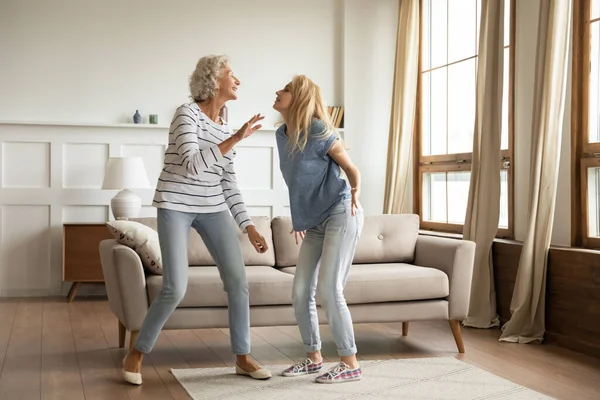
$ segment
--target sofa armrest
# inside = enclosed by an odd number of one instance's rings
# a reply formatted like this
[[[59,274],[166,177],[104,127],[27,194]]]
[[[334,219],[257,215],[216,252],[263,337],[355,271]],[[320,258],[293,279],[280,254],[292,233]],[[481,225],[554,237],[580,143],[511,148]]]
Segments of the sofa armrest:
[[[111,310],[129,331],[139,331],[148,309],[148,301],[145,275],[141,259],[133,249],[120,244],[115,239],[108,239],[100,242],[99,248],[106,289]]]
[[[471,241],[448,238],[419,235],[417,239],[414,264],[420,266],[434,268],[443,271],[448,275],[449,281],[449,295],[447,299],[449,302],[449,318],[452,320],[461,320],[466,318],[468,313],[474,264],[475,250],[475,243]]]

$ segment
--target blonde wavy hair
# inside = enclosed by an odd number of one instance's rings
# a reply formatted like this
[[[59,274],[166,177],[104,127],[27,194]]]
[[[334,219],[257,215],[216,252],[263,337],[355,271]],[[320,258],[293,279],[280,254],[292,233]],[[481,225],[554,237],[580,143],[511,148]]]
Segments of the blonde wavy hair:
[[[328,113],[327,106],[323,98],[320,87],[307,77],[303,75],[295,75],[288,87],[292,95],[292,102],[289,109],[286,122],[287,128],[288,138],[292,152],[297,151],[304,151],[308,140],[308,134],[314,119],[320,120],[324,125],[323,131],[319,133],[319,139],[325,139],[335,134],[341,140],[335,129],[331,121]]]
[[[229,58],[225,55],[208,55],[199,59],[195,69],[190,77],[189,84],[191,98],[195,101],[203,101],[214,97],[216,89],[218,84],[218,80],[221,78],[225,68],[229,65]]]

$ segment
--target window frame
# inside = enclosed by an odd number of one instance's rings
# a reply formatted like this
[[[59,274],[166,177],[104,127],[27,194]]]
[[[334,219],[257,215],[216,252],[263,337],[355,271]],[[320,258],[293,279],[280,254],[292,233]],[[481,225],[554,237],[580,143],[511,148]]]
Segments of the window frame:
[[[591,58],[591,23],[600,21],[600,17],[591,20],[591,0],[574,0],[573,7],[572,91],[571,106],[571,241],[572,247],[600,248],[600,237],[593,237],[589,235],[588,194],[588,167],[600,167],[600,142],[589,143],[589,127],[588,123],[590,111],[589,96],[590,92]]]
[[[419,55],[418,68],[419,78],[417,84],[417,104],[415,118],[413,154],[413,171],[414,176],[413,193],[414,213],[419,215],[422,230],[462,234],[464,224],[445,223],[425,221],[423,217],[423,172],[461,172],[471,171],[472,152],[437,155],[422,155],[422,86],[423,74],[422,70],[423,24],[423,0],[419,0],[420,31],[419,36]],[[501,169],[507,169],[508,209],[508,228],[498,228],[497,238],[514,239],[514,122],[514,97],[516,18],[516,0],[506,0],[510,5],[509,47],[508,80],[508,149],[502,150],[500,158]],[[450,63],[445,66],[468,60],[480,56],[478,55]]]

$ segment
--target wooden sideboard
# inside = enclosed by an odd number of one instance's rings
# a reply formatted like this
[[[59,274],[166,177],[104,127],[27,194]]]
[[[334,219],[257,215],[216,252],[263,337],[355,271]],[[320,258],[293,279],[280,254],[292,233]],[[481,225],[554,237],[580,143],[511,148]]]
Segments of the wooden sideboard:
[[[69,223],[63,225],[63,251],[62,278],[63,282],[71,282],[73,283],[67,297],[68,302],[72,302],[78,290],[82,283],[95,283],[104,281],[99,252],[99,244],[102,240],[112,238],[112,236],[106,227],[104,223]]]

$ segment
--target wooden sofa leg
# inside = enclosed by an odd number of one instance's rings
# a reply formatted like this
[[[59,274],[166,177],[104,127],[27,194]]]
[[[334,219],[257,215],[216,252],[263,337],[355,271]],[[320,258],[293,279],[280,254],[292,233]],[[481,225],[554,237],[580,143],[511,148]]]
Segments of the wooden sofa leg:
[[[139,331],[133,331],[131,332],[130,333],[130,338],[129,349],[132,349],[139,334]]]
[[[456,320],[450,320],[449,323],[451,329],[457,346],[458,350],[461,354],[465,352],[462,336],[460,324],[460,321]]]
[[[126,328],[122,322],[120,321],[118,321],[119,331],[119,348],[124,348],[126,335]]]
[[[402,336],[407,336],[408,334],[409,326],[409,322],[402,322]]]

